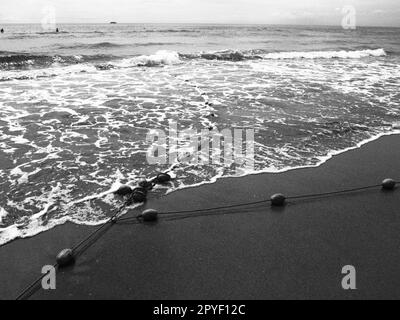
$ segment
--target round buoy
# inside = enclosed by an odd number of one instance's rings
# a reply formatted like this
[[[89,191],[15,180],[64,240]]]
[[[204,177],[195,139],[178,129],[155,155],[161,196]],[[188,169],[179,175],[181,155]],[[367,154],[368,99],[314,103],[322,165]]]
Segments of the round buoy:
[[[114,192],[114,194],[120,196],[124,196],[128,195],[132,193],[132,188],[131,188],[128,186],[121,186],[118,190]]]
[[[142,181],[138,183],[140,184],[137,184],[141,187],[146,189],[147,190],[152,190],[153,188],[153,183],[149,181],[145,180]]]
[[[392,179],[385,179],[382,183],[382,188],[385,190],[393,190],[396,186],[396,181]]]
[[[286,201],[286,197],[282,194],[276,194],[271,197],[271,202],[272,206],[282,206],[284,205]]]
[[[138,203],[145,202],[146,200],[146,194],[142,192],[138,191],[136,191],[136,192],[132,194],[131,199],[134,203]]]
[[[143,212],[140,217],[146,222],[153,222],[157,220],[158,218],[158,214],[159,214],[157,210],[152,209],[148,209]]]
[[[162,173],[158,175],[156,179],[156,182],[162,184],[167,183],[171,181],[171,176],[169,174],[165,173]]]
[[[73,264],[75,262],[75,258],[72,250],[70,249],[65,249],[59,253],[56,259],[58,266],[62,268]]]

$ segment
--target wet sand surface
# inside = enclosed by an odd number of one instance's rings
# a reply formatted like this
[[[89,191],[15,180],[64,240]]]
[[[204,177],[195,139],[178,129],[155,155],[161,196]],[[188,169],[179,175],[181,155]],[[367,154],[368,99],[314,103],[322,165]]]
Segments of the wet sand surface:
[[[77,260],[76,265],[57,274],[57,291],[38,291],[31,299],[384,299],[400,299],[400,279],[397,274],[400,267],[400,188],[390,193],[378,189],[318,199],[290,201],[285,208],[274,209],[264,204],[197,217],[187,215],[173,220],[162,216],[156,224],[121,224],[113,226]],[[146,206],[163,212],[208,208],[266,199],[272,194],[279,192],[292,196],[378,184],[386,177],[400,180],[400,136],[388,136],[335,157],[318,168],[301,169],[278,174],[267,174],[220,180],[215,184],[182,190],[159,199],[149,201]],[[61,249],[72,247],[95,228],[66,224],[32,238],[14,241],[0,248],[0,299],[13,299],[38,276],[43,265],[55,263],[54,258]],[[357,291],[344,291],[341,286],[342,268],[346,265],[354,265],[357,271]]]

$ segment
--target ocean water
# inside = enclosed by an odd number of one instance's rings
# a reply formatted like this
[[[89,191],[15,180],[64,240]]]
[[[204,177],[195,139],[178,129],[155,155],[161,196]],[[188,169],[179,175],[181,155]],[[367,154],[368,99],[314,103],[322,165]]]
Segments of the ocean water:
[[[400,132],[400,28],[359,28],[352,32],[336,27],[266,26],[256,25],[59,25],[60,33],[44,32],[39,25],[6,25],[4,34],[0,35],[0,245],[19,237],[29,237],[68,221],[81,224],[94,225],[104,222],[122,202],[109,193],[120,185],[151,177],[169,167],[149,165],[145,155],[150,145],[145,136],[152,129],[168,130],[170,120],[176,121],[180,129],[191,128],[199,131],[211,127],[219,129],[255,128],[255,170],[237,170],[221,165],[191,165],[181,160],[174,171],[176,178],[170,186],[156,189],[149,197],[158,197],[177,189],[212,182],[217,178],[232,175],[282,171],[299,167],[318,166],[334,154],[356,147],[381,135]]]

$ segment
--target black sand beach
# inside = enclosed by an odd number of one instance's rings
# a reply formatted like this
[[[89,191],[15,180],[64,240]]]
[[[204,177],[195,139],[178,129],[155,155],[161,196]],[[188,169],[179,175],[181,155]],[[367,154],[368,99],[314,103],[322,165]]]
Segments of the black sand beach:
[[[274,209],[265,205],[230,211],[225,214],[168,221],[162,218],[158,223],[149,225],[115,225],[79,258],[75,266],[58,273],[56,291],[38,291],[31,299],[400,299],[400,231],[400,191],[386,192],[376,189],[320,199],[297,201],[290,201],[284,209]],[[378,184],[386,177],[400,180],[400,135],[383,137],[356,150],[343,153],[317,168],[302,169],[279,174],[264,174],[234,179],[223,179],[214,184],[180,191],[157,200],[150,200],[145,206],[163,211],[198,209],[266,199],[272,194],[281,192],[291,196]],[[17,240],[0,248],[0,299],[13,299],[38,276],[43,265],[54,263],[54,258],[61,249],[72,247],[95,228],[67,224],[29,239]],[[354,265],[357,271],[357,291],[344,291],[341,286],[342,277],[341,270],[344,265]]]

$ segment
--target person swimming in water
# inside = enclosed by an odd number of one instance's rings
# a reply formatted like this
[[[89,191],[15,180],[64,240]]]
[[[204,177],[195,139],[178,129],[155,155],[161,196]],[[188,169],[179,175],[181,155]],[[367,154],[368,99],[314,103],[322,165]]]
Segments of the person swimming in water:
[[[4,29],[2,28],[0,32],[3,33],[4,33]]]
[[[56,28],[56,33],[59,33],[59,28]]]

